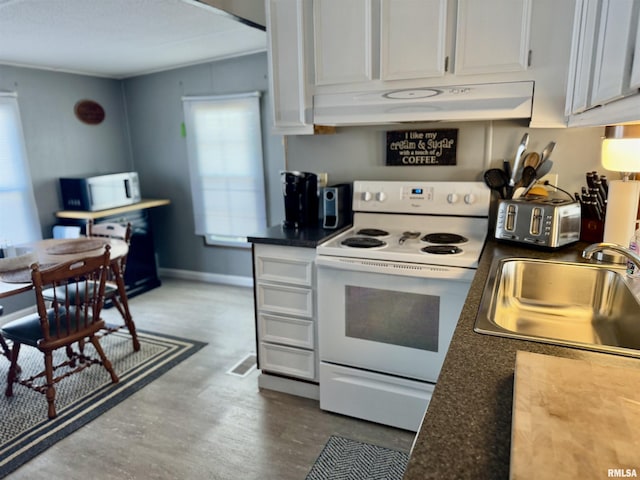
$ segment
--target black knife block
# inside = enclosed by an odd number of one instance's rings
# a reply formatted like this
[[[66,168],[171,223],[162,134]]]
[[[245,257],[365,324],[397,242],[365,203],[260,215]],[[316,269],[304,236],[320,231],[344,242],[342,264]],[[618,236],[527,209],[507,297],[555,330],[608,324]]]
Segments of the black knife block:
[[[581,225],[580,240],[585,242],[592,243],[598,243],[603,241],[604,229],[604,221],[594,219],[586,218],[581,218]]]

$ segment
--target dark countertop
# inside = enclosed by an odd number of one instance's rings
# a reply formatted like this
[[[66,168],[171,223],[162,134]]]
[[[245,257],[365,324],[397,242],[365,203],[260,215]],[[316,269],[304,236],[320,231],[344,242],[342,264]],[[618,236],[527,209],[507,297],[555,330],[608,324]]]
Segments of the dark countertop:
[[[484,287],[493,259],[500,257],[528,257],[583,262],[580,255],[586,243],[566,247],[552,253],[503,244],[490,240],[486,245],[457,326],[431,401],[419,432],[416,437],[404,480],[455,478],[460,479],[508,479],[509,473],[513,384],[516,352],[521,350],[563,357],[595,361],[608,365],[640,369],[640,359],[474,333],[473,329]]]
[[[281,225],[277,225],[267,229],[266,231],[248,237],[248,241],[252,243],[257,243],[298,247],[314,248],[319,244],[333,236],[338,234],[351,227],[350,225],[337,229],[330,230],[319,227],[304,228],[299,230],[295,229],[286,229]]]

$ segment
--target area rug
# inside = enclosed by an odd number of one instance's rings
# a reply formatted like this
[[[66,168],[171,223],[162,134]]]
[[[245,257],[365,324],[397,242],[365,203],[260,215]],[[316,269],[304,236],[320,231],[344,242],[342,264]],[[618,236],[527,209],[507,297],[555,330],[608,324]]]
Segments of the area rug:
[[[331,436],[306,478],[308,480],[402,480],[408,461],[408,454],[403,452],[390,449],[337,436]]]
[[[26,462],[74,431],[96,418],[163,374],[202,348],[206,343],[148,332],[138,332],[141,348],[137,353],[132,350],[131,336],[115,332],[100,339],[101,344],[121,380],[116,384],[111,383],[109,374],[102,366],[95,365],[64,379],[56,385],[56,408],[59,416],[52,420],[47,419],[47,402],[43,395],[19,385],[14,386],[14,397],[6,398],[4,392],[9,361],[0,355],[0,478],[4,477]],[[19,362],[24,376],[42,369],[44,356],[34,348],[23,346],[20,353]],[[92,344],[85,347],[87,353],[92,354]],[[65,356],[64,348],[55,354]]]

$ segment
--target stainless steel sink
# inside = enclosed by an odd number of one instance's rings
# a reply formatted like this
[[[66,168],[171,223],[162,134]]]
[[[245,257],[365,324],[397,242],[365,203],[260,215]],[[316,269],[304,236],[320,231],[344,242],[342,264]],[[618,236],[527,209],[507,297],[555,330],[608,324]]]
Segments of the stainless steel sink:
[[[509,258],[494,262],[484,291],[474,329],[476,332],[634,356],[640,356],[640,305],[636,295],[640,287],[634,280],[627,279],[624,269],[588,264],[559,262],[519,258]]]

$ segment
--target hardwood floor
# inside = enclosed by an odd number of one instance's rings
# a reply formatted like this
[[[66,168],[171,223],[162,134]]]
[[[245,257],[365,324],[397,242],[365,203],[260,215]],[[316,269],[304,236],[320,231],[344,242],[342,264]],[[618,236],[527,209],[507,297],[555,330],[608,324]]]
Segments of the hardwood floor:
[[[244,377],[229,375],[228,371],[255,348],[252,289],[169,279],[165,279],[162,286],[130,300],[130,307],[138,329],[197,339],[208,342],[206,347],[92,422],[67,437],[7,477],[11,479],[168,479],[301,480],[305,477],[330,435],[334,434],[408,452],[414,438],[413,433],[322,411],[316,401],[257,388],[257,370]],[[114,309],[105,310],[105,319],[118,314]]]

